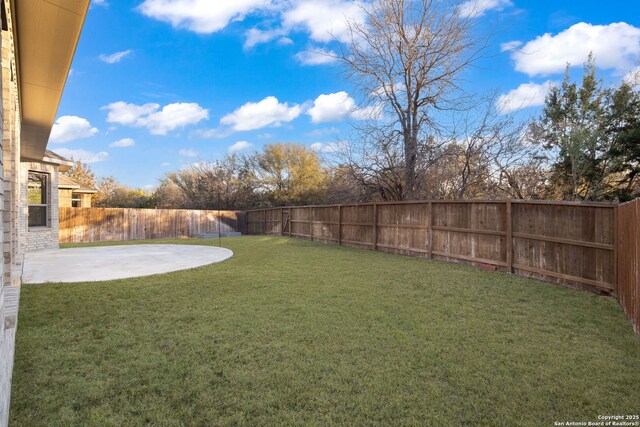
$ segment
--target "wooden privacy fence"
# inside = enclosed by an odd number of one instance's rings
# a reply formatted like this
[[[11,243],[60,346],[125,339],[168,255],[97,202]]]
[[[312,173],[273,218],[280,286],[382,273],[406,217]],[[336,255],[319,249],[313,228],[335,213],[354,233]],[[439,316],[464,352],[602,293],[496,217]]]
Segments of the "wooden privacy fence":
[[[347,205],[288,207],[250,211],[246,213],[247,234],[285,235],[316,241],[416,256],[479,264],[520,275],[581,287],[607,294],[616,294],[616,206],[608,204],[513,200],[509,201],[431,201],[376,203]]]
[[[625,312],[631,321],[637,335],[640,336],[640,243],[640,198],[635,201],[623,204],[618,207],[618,222],[617,220],[618,246],[617,260],[618,266],[618,298]]]
[[[195,237],[205,233],[218,233],[218,223],[222,233],[241,231],[244,221],[243,214],[235,211],[221,211],[218,219],[218,211],[206,210],[146,209],[118,208],[83,208],[61,207],[59,211],[59,238],[61,243],[74,243],[91,242]]]

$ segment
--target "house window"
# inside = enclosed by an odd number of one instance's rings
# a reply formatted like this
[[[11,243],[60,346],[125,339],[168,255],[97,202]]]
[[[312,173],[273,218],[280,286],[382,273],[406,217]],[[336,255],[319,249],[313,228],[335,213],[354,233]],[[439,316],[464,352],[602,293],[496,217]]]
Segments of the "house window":
[[[82,207],[82,198],[81,194],[76,193],[72,193],[71,199],[72,207]]]
[[[28,227],[43,227],[48,225],[47,214],[49,175],[45,173],[35,172],[29,172],[28,179]]]

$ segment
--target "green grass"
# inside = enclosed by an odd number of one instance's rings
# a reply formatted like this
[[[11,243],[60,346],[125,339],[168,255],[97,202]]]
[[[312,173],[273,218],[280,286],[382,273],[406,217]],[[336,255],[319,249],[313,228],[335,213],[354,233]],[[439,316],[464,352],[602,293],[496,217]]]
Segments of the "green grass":
[[[596,420],[597,415],[636,414],[640,407],[640,344],[616,301],[585,292],[459,265],[325,245],[284,238],[247,237],[222,240],[236,255],[223,263],[170,274],[99,283],[28,285],[22,287],[11,411],[11,425],[298,425],[302,424],[395,425],[552,425],[554,421]],[[166,241],[166,243],[217,244],[217,240]]]

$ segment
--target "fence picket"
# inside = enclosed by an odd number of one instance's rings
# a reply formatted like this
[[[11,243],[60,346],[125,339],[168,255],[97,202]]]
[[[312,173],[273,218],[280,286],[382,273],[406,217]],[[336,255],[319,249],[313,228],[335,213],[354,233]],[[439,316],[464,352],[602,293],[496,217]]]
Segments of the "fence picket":
[[[201,234],[218,233],[218,211],[155,209],[85,208],[60,207],[59,212],[61,220],[59,226],[59,237],[60,243],[77,243],[124,240],[140,240],[162,238],[196,237]],[[234,211],[221,211],[221,232],[225,233],[238,231],[244,232],[237,227],[240,223],[236,217],[241,213]]]

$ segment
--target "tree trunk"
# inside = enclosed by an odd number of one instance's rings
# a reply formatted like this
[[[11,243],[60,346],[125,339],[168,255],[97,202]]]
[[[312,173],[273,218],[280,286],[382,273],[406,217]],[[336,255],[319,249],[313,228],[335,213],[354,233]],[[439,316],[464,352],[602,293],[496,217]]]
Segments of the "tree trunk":
[[[413,135],[406,135],[404,143],[405,169],[406,192],[405,197],[406,200],[416,200],[416,178],[415,174],[417,154],[417,137]]]

